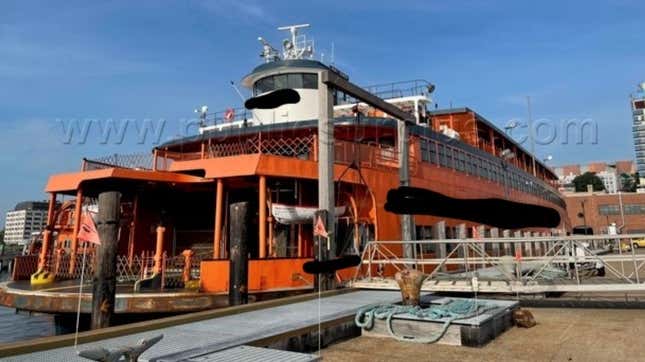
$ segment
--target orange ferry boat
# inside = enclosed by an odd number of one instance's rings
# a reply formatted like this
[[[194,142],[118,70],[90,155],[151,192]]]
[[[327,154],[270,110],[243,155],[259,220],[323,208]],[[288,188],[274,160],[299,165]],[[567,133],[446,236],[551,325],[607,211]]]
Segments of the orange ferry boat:
[[[78,241],[82,213],[97,209],[97,194],[108,189],[122,192],[120,236],[118,244],[118,278],[117,313],[177,312],[204,309],[222,305],[229,286],[229,204],[241,201],[250,201],[254,217],[248,232],[257,235],[249,249],[248,292],[257,295],[305,291],[313,289],[312,277],[301,272],[304,263],[314,258],[312,216],[318,201],[317,132],[319,72],[336,69],[313,59],[313,43],[292,28],[292,38],[285,40],[282,55],[261,38],[264,62],[243,78],[242,83],[256,96],[287,87],[298,91],[301,101],[271,109],[232,109],[210,114],[204,106],[200,111],[203,123],[197,135],[165,143],[146,155],[116,155],[94,160],[84,159],[80,171],[51,176],[45,189],[51,196],[47,230],[43,231],[42,242],[32,246],[30,254],[17,258],[12,281],[0,287],[0,303],[11,307],[48,312],[75,312],[75,286],[83,268],[88,275],[92,272],[95,246]],[[564,203],[556,187],[556,175],[489,121],[469,108],[436,110],[430,96],[434,87],[426,81],[414,80],[364,88],[411,115],[417,123],[409,128],[409,150],[410,186],[458,200],[493,199],[543,207],[557,213],[562,221],[557,225],[526,225],[521,228],[545,233],[568,227]],[[399,168],[396,119],[339,91],[334,93],[334,167],[336,222],[333,231],[338,254],[359,254],[368,240],[401,240],[399,216],[384,209],[389,191],[399,187]],[[448,239],[456,236],[455,226],[465,223],[468,230],[481,224],[471,209],[468,218],[457,215],[414,215],[415,234],[418,239],[429,239],[434,224],[444,220]],[[37,294],[28,279],[37,274],[55,281],[50,295],[42,286]],[[156,291],[142,288],[142,282],[160,274],[162,283]],[[76,195],[76,199],[56,207],[59,195]],[[481,214],[503,213],[503,210],[478,210]],[[338,273],[340,281],[349,279],[349,273]],[[84,296],[83,312],[87,312],[89,303]],[[483,225],[486,230],[497,225]]]

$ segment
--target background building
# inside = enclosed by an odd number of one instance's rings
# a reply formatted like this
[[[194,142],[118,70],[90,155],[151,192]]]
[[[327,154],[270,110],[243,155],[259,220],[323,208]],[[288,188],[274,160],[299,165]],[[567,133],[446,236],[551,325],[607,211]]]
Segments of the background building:
[[[47,220],[48,206],[47,202],[28,201],[17,204],[13,211],[6,212],[4,243],[9,244],[27,244],[31,238],[32,233],[42,231],[46,225]]]
[[[641,193],[624,193],[616,194],[579,192],[575,193],[567,194],[565,198],[568,216],[573,227],[586,225],[592,227],[595,234],[607,233],[607,227],[612,223],[616,223],[620,233],[645,233],[645,194]]]
[[[641,83],[637,92],[631,95],[631,105],[633,117],[633,135],[637,169],[642,180],[645,178],[645,82]],[[641,187],[645,187],[645,182],[641,182]]]
[[[637,170],[634,162],[630,160],[620,160],[613,162],[592,162],[585,165],[577,164],[559,166],[554,168],[554,171],[559,178],[560,190],[565,193],[575,191],[570,186],[574,178],[587,172],[593,172],[601,179],[607,193],[615,193],[621,190],[622,184],[621,174],[633,175]]]

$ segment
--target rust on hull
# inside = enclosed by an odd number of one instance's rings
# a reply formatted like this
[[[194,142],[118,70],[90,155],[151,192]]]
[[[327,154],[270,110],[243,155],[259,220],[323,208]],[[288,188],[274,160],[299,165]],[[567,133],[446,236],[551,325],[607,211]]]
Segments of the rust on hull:
[[[228,305],[226,294],[194,292],[130,293],[117,292],[116,296],[115,313],[119,314],[172,313],[184,313],[224,307]],[[71,287],[55,287],[39,290],[27,290],[14,282],[0,283],[0,304],[7,307],[45,313],[76,313],[78,306],[78,290]],[[91,313],[91,292],[83,292],[81,299],[81,313]],[[86,291],[90,291],[92,287],[86,287]]]

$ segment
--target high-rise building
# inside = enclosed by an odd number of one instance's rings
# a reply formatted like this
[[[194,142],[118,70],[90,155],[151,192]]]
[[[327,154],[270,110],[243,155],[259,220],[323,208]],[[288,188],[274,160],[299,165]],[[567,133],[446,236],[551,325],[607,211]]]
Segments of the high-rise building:
[[[631,95],[631,104],[633,119],[633,128],[632,126],[635,150],[637,171],[639,174],[641,188],[645,186],[645,108],[645,81],[639,85],[639,90],[635,93]]]
[[[48,203],[44,202],[26,201],[17,204],[14,210],[7,212],[6,216],[4,242],[7,244],[27,244],[30,240],[33,233],[37,233],[43,230],[47,223]]]

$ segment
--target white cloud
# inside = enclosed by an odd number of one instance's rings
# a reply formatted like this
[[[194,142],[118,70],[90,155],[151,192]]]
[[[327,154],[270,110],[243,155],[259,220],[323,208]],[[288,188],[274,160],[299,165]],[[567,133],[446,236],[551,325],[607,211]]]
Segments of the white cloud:
[[[249,21],[274,24],[276,19],[266,10],[266,8],[253,1],[219,0],[205,0],[201,2],[202,7],[211,12],[221,17],[224,17],[228,19]]]

